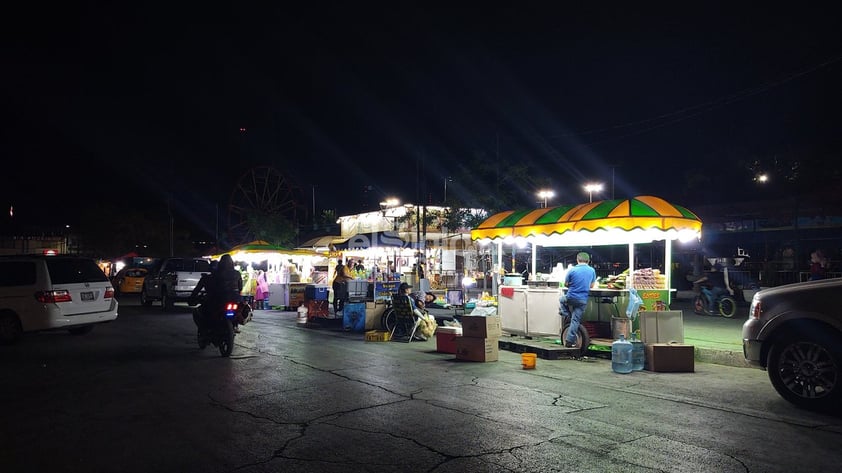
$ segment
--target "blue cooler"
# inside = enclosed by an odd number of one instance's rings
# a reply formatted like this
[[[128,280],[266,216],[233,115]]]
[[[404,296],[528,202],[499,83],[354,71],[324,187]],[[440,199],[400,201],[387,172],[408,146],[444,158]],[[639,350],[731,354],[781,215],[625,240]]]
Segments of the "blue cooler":
[[[305,300],[317,300],[319,301],[328,299],[328,286],[320,285],[308,284],[305,288]]]
[[[361,333],[365,331],[366,307],[365,302],[349,302],[344,305],[343,311],[343,327],[347,330]]]

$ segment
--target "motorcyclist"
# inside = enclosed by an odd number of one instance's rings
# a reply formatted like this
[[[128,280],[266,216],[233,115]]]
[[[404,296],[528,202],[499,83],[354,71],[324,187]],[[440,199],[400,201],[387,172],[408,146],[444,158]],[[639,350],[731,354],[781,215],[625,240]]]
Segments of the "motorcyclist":
[[[205,292],[205,300],[201,305],[199,317],[195,321],[198,327],[202,332],[207,327],[207,323],[214,314],[214,311],[218,311],[226,302],[240,302],[243,282],[240,272],[235,269],[233,260],[229,254],[225,254],[220,259],[215,270],[211,273],[204,274],[190,295],[191,305],[198,300],[200,293]]]
[[[721,296],[731,293],[727,287],[721,265],[717,263],[712,268],[711,272],[705,276],[695,281],[695,284],[700,284],[700,289],[708,312],[712,312],[716,307],[716,302]]]

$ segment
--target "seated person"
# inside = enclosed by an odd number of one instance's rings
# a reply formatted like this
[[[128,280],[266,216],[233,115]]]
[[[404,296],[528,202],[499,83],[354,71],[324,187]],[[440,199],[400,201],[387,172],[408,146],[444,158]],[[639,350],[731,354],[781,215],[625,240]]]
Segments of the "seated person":
[[[427,300],[431,297],[435,301],[435,297],[432,293],[412,292],[412,286],[404,282],[400,284],[398,294],[404,294],[408,296],[413,304],[413,312],[416,319],[416,323],[419,327],[414,338],[418,340],[426,341],[428,337],[419,332],[429,332],[431,323],[434,332],[435,328],[435,319],[427,314],[425,309]]]

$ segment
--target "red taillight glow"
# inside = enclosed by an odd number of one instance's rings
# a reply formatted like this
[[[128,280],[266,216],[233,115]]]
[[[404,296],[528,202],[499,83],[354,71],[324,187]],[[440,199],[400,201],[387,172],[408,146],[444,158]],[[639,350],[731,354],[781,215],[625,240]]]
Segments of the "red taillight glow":
[[[760,319],[762,312],[762,306],[760,300],[754,300],[751,306],[750,311],[750,317],[756,319]]]
[[[110,299],[114,297],[114,289],[112,288],[108,288],[105,292],[104,299]]]
[[[72,298],[68,290],[54,290],[52,291],[41,291],[36,293],[35,296],[38,301],[42,303],[50,303],[71,302]]]
[[[238,304],[236,303],[228,303],[226,307],[226,311],[236,311],[238,308]]]

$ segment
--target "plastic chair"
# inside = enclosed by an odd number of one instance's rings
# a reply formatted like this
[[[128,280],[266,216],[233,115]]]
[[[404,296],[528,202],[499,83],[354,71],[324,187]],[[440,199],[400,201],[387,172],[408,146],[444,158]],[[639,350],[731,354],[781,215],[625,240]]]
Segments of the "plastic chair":
[[[394,295],[392,302],[392,307],[394,311],[395,324],[390,333],[390,339],[394,341],[398,338],[404,339],[407,343],[412,341],[418,326],[418,321],[415,316],[413,308],[413,303],[411,299],[408,295]]]

